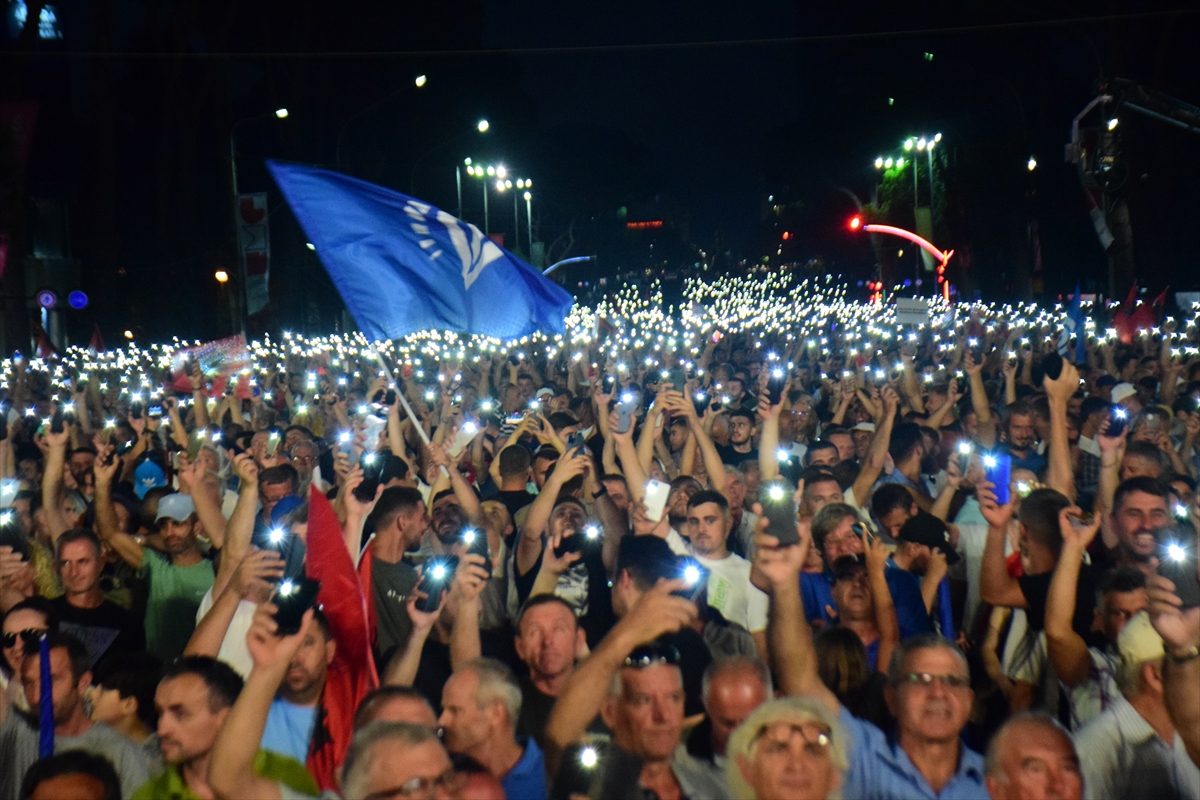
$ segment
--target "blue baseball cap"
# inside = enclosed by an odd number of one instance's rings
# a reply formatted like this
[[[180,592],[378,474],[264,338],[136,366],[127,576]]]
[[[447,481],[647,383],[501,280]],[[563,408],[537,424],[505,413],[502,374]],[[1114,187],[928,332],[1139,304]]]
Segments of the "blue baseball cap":
[[[160,499],[157,512],[156,521],[160,521],[164,518],[170,518],[178,522],[186,522],[195,512],[194,502],[189,495],[174,493]]]
[[[146,459],[135,469],[134,478],[134,491],[139,500],[143,499],[149,490],[167,485],[166,478],[162,468],[152,461]]]

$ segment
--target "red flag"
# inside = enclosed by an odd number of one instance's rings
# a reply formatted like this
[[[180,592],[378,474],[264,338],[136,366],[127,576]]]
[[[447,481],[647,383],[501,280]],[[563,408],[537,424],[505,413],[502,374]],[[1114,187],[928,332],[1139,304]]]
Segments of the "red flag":
[[[39,321],[35,320],[30,324],[36,340],[36,350],[38,358],[47,359],[60,356],[59,352],[50,339],[47,333]]]
[[[322,790],[336,790],[335,770],[342,762],[353,735],[353,718],[359,702],[379,684],[372,653],[365,594],[333,508],[324,495],[314,487],[310,492],[305,564],[308,576],[320,581],[318,602],[327,618],[336,644],[335,657],[328,669],[318,717],[318,730],[314,731],[307,764]]]
[[[89,342],[89,348],[92,352],[97,353],[103,352],[107,349],[100,330],[98,324],[94,324],[94,328],[92,336]]]

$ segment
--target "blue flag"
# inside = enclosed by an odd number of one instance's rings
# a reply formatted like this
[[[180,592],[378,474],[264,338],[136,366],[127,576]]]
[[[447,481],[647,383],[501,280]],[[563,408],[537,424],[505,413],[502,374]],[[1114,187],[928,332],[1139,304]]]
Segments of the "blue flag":
[[[574,299],[567,291],[484,236],[479,229],[418,199],[338,173],[299,165],[268,161],[267,166],[363,334],[372,339],[395,339],[412,332],[429,329],[456,331],[512,339],[538,332],[562,333]]]

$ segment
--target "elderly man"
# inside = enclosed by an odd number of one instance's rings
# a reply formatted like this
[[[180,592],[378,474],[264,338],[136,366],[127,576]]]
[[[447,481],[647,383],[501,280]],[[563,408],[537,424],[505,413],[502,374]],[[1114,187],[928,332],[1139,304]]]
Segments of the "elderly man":
[[[703,674],[702,695],[705,711],[705,719],[694,728],[687,740],[687,751],[699,760],[709,763],[719,772],[725,769],[727,747],[731,734],[757,708],[773,696],[773,686],[769,670],[759,659],[742,656],[732,656],[713,662]]]
[[[771,616],[768,634],[772,653],[779,668],[780,689],[790,695],[814,698],[837,716],[848,736],[848,767],[843,792],[847,798],[925,798],[932,800],[985,796],[982,756],[964,746],[960,738],[970,714],[973,699],[967,662],[954,643],[931,633],[904,640],[891,658],[885,698],[898,726],[895,737],[890,739],[879,728],[850,714],[820,679],[810,629],[803,616],[798,579],[811,541],[807,526],[799,524],[800,544],[780,547],[777,539],[761,533],[756,536],[755,581],[771,593]]]
[[[1042,713],[1022,712],[1010,718],[992,737],[985,760],[985,783],[992,800],[1023,800],[1027,798],[1055,798],[1059,800],[1083,800],[1083,782],[1079,758],[1069,734],[1056,720]]]
[[[670,593],[685,588],[683,580],[661,581],[643,595],[599,644],[590,658],[580,664],[558,700],[546,728],[549,774],[557,774],[564,751],[579,740],[598,711],[613,732],[611,745],[593,779],[594,796],[611,797],[642,796],[637,792],[653,792],[657,797],[728,798],[728,789],[680,745],[684,718],[684,690],[677,649],[654,641],[664,634],[675,632],[695,621],[697,611],[694,602]],[[610,686],[606,697],[596,690],[602,686]]]
[[[584,633],[570,605],[556,596],[547,594],[534,596],[527,602],[518,619],[515,646],[516,654],[529,669],[529,674],[519,679],[522,695],[521,711],[518,721],[518,733],[532,737],[540,746],[544,745],[544,730],[555,701],[573,674],[577,657],[586,652]]]
[[[835,717],[817,701],[801,698],[782,698],[763,704],[735,730],[729,741],[729,759],[724,770],[736,797],[758,800],[824,800],[835,796],[845,778],[848,745],[845,732]]]
[[[469,756],[487,769],[503,786],[507,796],[532,800],[547,797],[546,772],[542,752],[534,740],[515,736],[521,705],[521,690],[511,670],[501,662],[491,658],[480,658],[469,662],[456,671],[445,684],[442,697],[443,712],[439,720],[447,749],[453,753]]]

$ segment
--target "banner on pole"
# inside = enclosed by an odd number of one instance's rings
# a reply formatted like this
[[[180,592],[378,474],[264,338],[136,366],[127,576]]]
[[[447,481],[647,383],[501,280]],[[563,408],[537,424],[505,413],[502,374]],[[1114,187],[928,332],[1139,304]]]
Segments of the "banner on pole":
[[[270,249],[266,193],[240,194],[236,211],[239,237],[239,251],[244,284],[247,315],[258,313],[265,307],[269,299],[268,289]]]

